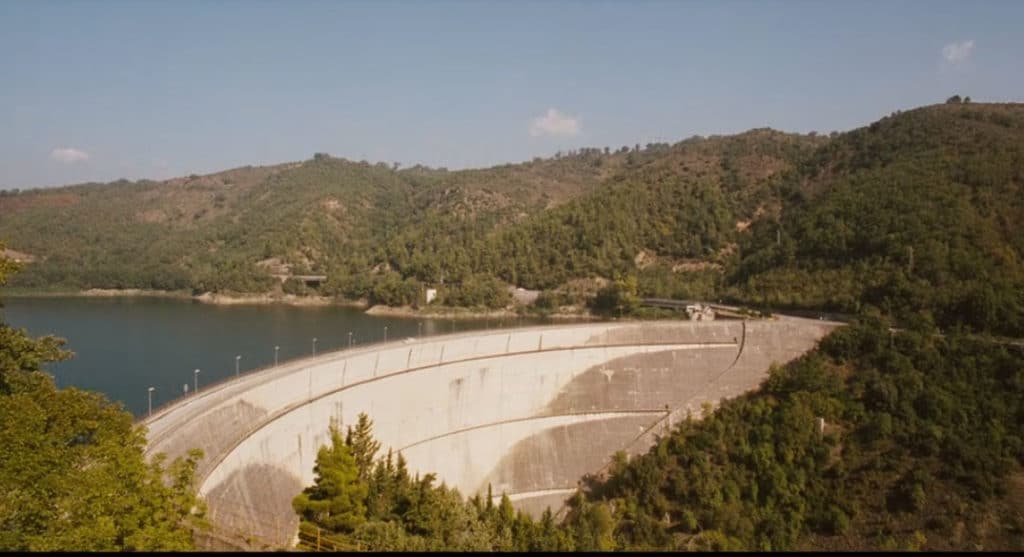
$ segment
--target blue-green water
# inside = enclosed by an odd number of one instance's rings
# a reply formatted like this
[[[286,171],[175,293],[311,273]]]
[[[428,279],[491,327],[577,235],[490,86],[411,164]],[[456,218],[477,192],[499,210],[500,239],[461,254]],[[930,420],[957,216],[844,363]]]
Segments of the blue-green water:
[[[137,416],[148,412],[148,387],[155,387],[152,404],[154,408],[182,396],[185,384],[191,393],[197,368],[199,387],[234,375],[237,354],[240,373],[274,364],[274,346],[279,346],[279,362],[312,354],[314,336],[317,354],[347,347],[349,331],[355,345],[383,341],[386,332],[388,340],[458,331],[536,324],[538,320],[498,319],[482,320],[408,319],[369,316],[357,309],[340,307],[242,306],[216,306],[185,300],[161,298],[9,298],[3,299],[2,320],[13,326],[27,329],[34,336],[50,334],[65,338],[75,356],[71,360],[46,366],[61,388],[71,386],[103,392],[113,400],[120,401]]]

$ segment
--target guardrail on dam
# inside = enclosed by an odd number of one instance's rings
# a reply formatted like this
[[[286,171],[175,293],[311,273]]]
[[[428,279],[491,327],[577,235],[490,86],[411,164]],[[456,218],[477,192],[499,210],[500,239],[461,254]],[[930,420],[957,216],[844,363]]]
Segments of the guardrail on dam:
[[[209,518],[216,524],[283,546],[290,544],[298,525],[290,500],[312,481],[317,448],[329,441],[328,426],[333,421],[348,426],[364,411],[373,419],[375,438],[404,455],[411,471],[431,472],[466,495],[485,492],[489,483],[497,496],[506,491],[517,507],[535,514],[550,505],[556,511],[584,474],[600,470],[615,451],[643,452],[675,421],[707,401],[714,403],[758,387],[773,362],[784,363],[811,349],[818,339],[840,324],[809,319],[785,318],[767,321],[611,322],[484,331],[401,341],[325,354],[288,363],[228,381],[167,407],[142,422],[148,427],[147,457],[162,451],[172,458],[198,446],[206,453],[197,470],[200,492],[209,505]]]

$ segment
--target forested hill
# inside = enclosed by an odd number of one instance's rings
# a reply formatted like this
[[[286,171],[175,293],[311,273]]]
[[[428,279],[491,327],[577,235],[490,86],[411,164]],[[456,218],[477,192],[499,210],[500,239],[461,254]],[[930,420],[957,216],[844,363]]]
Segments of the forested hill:
[[[227,292],[262,292],[274,285],[260,262],[290,264],[292,273],[327,273],[326,293],[392,304],[411,303],[422,285],[446,285],[455,304],[461,284],[490,284],[495,277],[520,286],[556,287],[567,278],[605,276],[634,268],[633,258],[644,249],[659,255],[717,260],[723,247],[733,240],[737,221],[746,220],[773,195],[769,185],[781,171],[790,169],[825,139],[757,129],[737,136],[690,139],[679,143],[576,151],[527,163],[461,171],[353,162],[320,154],[305,162],[258,168],[247,167],[207,176],[192,176],[161,182],[119,182],[6,193],[0,197],[0,237],[10,249],[35,259],[15,278],[15,286],[67,289],[94,288],[141,288]]]
[[[442,301],[454,305],[504,305],[506,285],[570,292],[588,279],[623,279],[633,295],[723,298],[774,307],[828,308],[854,312],[874,312],[1015,334],[1022,332],[1024,309],[1024,194],[1024,105],[956,102],[895,113],[868,126],[830,137],[788,134],[762,129],[739,134],[614,149],[586,149],[526,163],[460,171],[350,162],[320,154],[304,162],[156,182],[123,182],[32,191],[0,196],[0,237],[12,249],[36,259],[15,279],[22,287],[190,289],[197,292],[263,292],[273,287],[267,263],[287,263],[293,273],[317,272],[329,275],[320,293],[395,305],[418,302],[423,286],[441,286]]]
[[[922,319],[944,325],[963,325],[976,330],[991,330],[1017,335],[1024,334],[1024,114],[1024,105],[944,104],[897,114],[843,135],[818,150],[782,185],[783,211],[780,218],[759,220],[741,240],[742,260],[729,279],[731,296],[776,307],[824,307],[851,312],[878,311],[904,319]]]

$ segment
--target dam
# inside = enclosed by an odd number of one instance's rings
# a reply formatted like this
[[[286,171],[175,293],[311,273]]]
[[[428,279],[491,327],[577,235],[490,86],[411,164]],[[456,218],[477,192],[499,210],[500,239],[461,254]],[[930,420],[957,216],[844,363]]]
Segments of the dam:
[[[784,364],[814,347],[819,339],[840,324],[826,321],[783,317],[770,320],[608,322],[495,330],[396,341],[318,355],[259,371],[213,386],[160,410],[142,422],[148,428],[146,458],[162,452],[173,458],[199,447],[206,453],[196,470],[199,493],[207,501],[209,521],[226,531],[244,533],[252,549],[290,546],[299,525],[290,500],[314,480],[313,468],[319,446],[329,442],[329,424],[352,425],[363,411],[374,421],[374,433],[385,453],[389,447],[406,458],[411,473],[437,473],[437,478],[467,496],[486,492],[490,484],[496,497],[506,492],[516,507],[535,516],[549,506],[558,512],[585,474],[601,471],[615,452],[642,453],[688,412],[699,417],[702,404],[734,397],[757,387],[767,376],[772,363]]]

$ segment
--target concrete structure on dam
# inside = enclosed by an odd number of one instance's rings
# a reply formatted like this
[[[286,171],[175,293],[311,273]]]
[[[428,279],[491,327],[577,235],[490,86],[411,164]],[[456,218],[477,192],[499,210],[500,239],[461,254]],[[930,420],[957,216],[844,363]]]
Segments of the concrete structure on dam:
[[[506,491],[518,508],[535,514],[549,505],[557,511],[585,474],[601,470],[615,451],[645,452],[670,425],[690,411],[697,415],[703,402],[715,403],[759,386],[773,362],[781,364],[800,356],[839,323],[784,317],[765,321],[716,320],[704,321],[610,322],[486,331],[399,341],[324,354],[246,375],[208,389],[161,410],[143,422],[149,428],[147,457],[162,451],[172,458],[196,446],[206,453],[198,468],[199,490],[208,503],[210,520],[233,531],[247,533],[269,545],[288,546],[299,524],[289,502],[312,481],[317,448],[329,441],[328,426],[332,421],[348,426],[364,411],[374,420],[374,432],[385,451],[389,446],[406,457],[411,471],[431,472],[466,495],[486,493],[489,483],[497,496]]]

